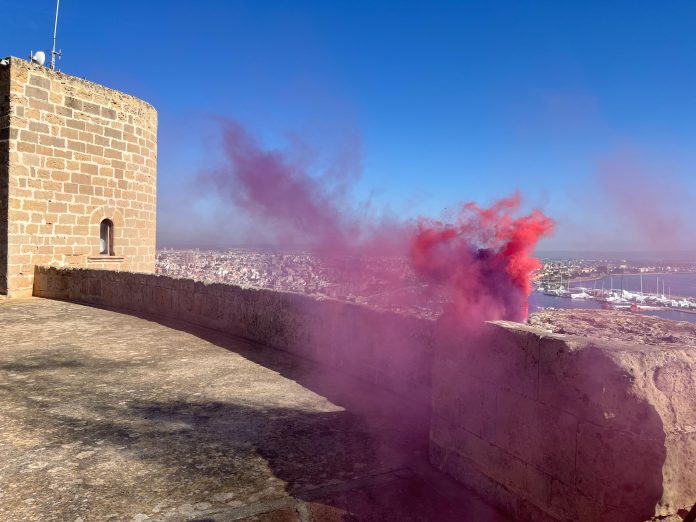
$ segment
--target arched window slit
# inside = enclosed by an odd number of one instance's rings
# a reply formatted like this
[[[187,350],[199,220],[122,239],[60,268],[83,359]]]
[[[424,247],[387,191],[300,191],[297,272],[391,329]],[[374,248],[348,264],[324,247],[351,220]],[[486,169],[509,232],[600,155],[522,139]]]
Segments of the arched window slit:
[[[113,243],[113,228],[114,230],[113,222],[109,219],[103,219],[100,224],[100,255],[107,256],[114,256]]]

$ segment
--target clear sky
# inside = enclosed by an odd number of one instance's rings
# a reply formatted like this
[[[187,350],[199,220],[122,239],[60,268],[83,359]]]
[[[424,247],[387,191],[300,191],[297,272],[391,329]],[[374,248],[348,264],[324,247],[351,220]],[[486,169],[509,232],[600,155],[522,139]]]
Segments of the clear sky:
[[[436,214],[469,199],[486,204],[519,188],[530,206],[538,206],[558,220],[557,232],[542,247],[562,249],[601,249],[696,248],[696,214],[692,205],[696,184],[696,1],[459,2],[221,1],[61,1],[58,43],[64,54],[60,69],[151,101],[159,113],[158,247],[218,238],[216,221],[226,216],[225,242],[244,241],[245,217],[223,212],[214,197],[193,188],[195,177],[203,169],[214,167],[220,155],[215,130],[215,116],[228,116],[244,124],[270,148],[299,143],[317,157],[328,158],[361,143],[362,174],[352,195],[401,215]],[[51,48],[54,0],[1,0],[0,54],[26,57],[30,49]],[[642,225],[652,217],[674,230],[665,235]]]

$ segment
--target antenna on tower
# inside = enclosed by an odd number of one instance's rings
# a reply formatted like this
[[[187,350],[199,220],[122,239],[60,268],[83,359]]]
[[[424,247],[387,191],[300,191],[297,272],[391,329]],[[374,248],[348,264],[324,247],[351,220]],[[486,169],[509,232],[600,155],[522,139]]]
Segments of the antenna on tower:
[[[56,56],[61,57],[61,51],[56,51],[56,40],[57,30],[58,16],[60,0],[57,0],[56,6],[56,10],[54,27],[53,40],[53,44],[51,54],[51,62],[50,66],[51,70],[55,70]]]
[[[51,52],[50,69],[55,71],[56,58],[61,58],[62,54],[62,50],[56,50],[56,42],[58,18],[60,0],[57,0],[56,5],[56,9],[53,38],[53,44]],[[47,51],[45,52],[41,50],[35,52],[31,51],[29,58],[31,62],[42,66],[45,64]]]

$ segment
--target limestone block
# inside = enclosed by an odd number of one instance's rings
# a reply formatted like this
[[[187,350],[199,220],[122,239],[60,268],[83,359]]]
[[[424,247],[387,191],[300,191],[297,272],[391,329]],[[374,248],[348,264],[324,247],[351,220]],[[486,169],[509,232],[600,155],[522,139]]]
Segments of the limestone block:
[[[606,507],[617,507],[634,512],[636,516],[652,516],[656,498],[661,498],[663,486],[661,472],[666,454],[663,433],[662,440],[645,440],[629,433],[603,428],[591,423],[583,422],[578,426],[577,443],[577,490],[583,494],[603,502]]]
[[[505,390],[499,390],[496,394],[495,427],[493,442],[499,447],[566,484],[574,485],[575,477],[576,439],[578,419],[571,414]]]
[[[464,377],[451,365],[444,363],[439,366],[438,377],[433,383],[433,402],[440,406],[439,414],[451,421],[455,426],[459,426],[480,437],[485,437],[492,441],[495,433],[496,399],[496,389],[488,382],[475,377]]]
[[[438,360],[451,360],[459,369],[463,376],[472,376],[484,379],[504,389],[535,399],[538,392],[539,334],[533,330],[517,323],[504,323],[506,328],[488,324],[479,325],[475,328],[465,328],[450,321],[446,316],[438,322],[436,337]],[[462,345],[467,347],[467,358],[461,358]]]
[[[665,447],[667,451],[663,467],[663,479],[662,483],[663,491],[662,497],[657,508],[657,515],[666,516],[676,513],[678,509],[687,507],[690,501],[693,505],[696,489],[696,476],[693,472],[693,467],[688,464],[696,461],[696,431],[676,433],[667,433],[665,437]]]
[[[696,430],[696,387],[696,374],[693,370],[693,354],[673,352],[665,354],[663,363],[653,370],[652,375],[646,375],[646,380],[651,379],[662,397],[669,401],[669,405],[666,409],[666,414],[672,414],[671,421],[677,431],[692,431]],[[687,357],[691,360],[683,360]]]
[[[639,421],[649,415],[650,406],[641,401],[631,400],[633,377],[627,368],[619,367],[611,356],[604,350],[590,341],[579,339],[562,340],[551,336],[542,340],[541,361],[539,375],[539,400],[543,402],[576,414],[580,417],[600,424],[611,418],[616,429],[632,430],[640,435],[646,426]]]
[[[516,520],[532,520],[539,516],[557,520],[640,520],[675,516],[678,510],[692,507],[696,492],[696,480],[688,465],[696,455],[695,401],[696,348],[626,345],[612,341],[556,335],[508,323],[494,323],[474,332],[449,330],[446,335],[438,335],[433,364],[433,422],[431,428],[432,462],[512,513]],[[515,496],[513,501],[485,481],[490,480]],[[489,397],[495,397],[495,406],[491,407]],[[482,410],[493,412],[486,418]]]
[[[177,296],[178,296],[179,308],[179,318],[186,320],[193,309],[193,298],[195,286],[194,281],[186,279],[179,279],[176,284],[174,289]]]

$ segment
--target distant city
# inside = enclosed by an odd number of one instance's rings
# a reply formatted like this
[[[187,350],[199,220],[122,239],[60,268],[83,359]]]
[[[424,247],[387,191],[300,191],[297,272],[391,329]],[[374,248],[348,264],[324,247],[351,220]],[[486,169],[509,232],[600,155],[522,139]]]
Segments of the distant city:
[[[564,281],[592,280],[612,275],[644,274],[691,273],[696,274],[696,262],[680,261],[665,261],[661,262],[651,261],[630,261],[625,259],[611,260],[607,258],[601,259],[547,259],[542,259],[543,265],[534,278],[539,282],[549,284]]]
[[[429,288],[415,277],[406,258],[394,257],[319,257],[308,251],[287,249],[236,248],[223,251],[162,249],[157,252],[156,274],[188,278],[211,283],[226,283],[248,288],[262,288],[328,297],[364,304],[377,308],[431,317],[440,315],[446,302],[446,294],[437,288]],[[631,261],[606,255],[594,259],[550,258],[542,259],[542,266],[534,276],[536,294],[531,300],[533,310],[546,307],[597,307],[600,300],[606,305],[629,307],[633,301],[642,306],[660,304],[665,307],[689,308],[688,302],[696,304],[696,262],[664,261]],[[661,303],[643,303],[643,293],[664,296]],[[673,302],[672,296],[687,299]]]
[[[440,315],[445,301],[444,295],[436,289],[423,290],[426,285],[417,280],[405,257],[369,257],[347,256],[336,257],[318,256],[303,250],[278,250],[249,248],[238,248],[224,251],[202,250],[161,250],[157,251],[156,274],[188,278],[211,283],[226,283],[248,288],[261,288],[329,297],[367,305],[377,308],[429,317]]]

